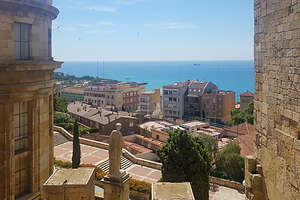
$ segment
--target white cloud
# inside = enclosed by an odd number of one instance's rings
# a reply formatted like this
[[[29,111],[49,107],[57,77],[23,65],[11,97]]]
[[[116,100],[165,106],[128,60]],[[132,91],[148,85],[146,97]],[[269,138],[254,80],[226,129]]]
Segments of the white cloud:
[[[86,8],[93,11],[102,12],[116,12],[116,8],[112,7],[100,6],[87,6]]]
[[[113,22],[107,21],[102,21],[97,23],[98,25],[109,26],[114,26]]]
[[[168,29],[194,29],[198,28],[198,25],[193,24],[189,23],[172,22],[161,22],[163,23],[151,24],[146,24],[143,26],[151,28]]]

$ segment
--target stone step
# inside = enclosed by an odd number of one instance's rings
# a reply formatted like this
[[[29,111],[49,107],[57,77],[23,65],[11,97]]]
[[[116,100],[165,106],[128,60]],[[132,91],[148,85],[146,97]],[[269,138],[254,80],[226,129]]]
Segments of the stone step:
[[[125,170],[132,166],[134,163],[132,162],[128,159],[122,156],[121,159],[121,165],[120,169]],[[105,160],[98,165],[98,167],[102,169],[105,173],[108,173],[109,169],[109,159],[107,159]]]

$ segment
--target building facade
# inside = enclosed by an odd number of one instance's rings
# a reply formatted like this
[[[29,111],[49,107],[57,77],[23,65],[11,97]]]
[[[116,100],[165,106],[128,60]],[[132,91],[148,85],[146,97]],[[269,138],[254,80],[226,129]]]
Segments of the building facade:
[[[92,105],[102,107],[111,107],[117,109],[117,110],[130,111],[130,112],[135,111],[138,109],[140,97],[141,93],[145,91],[145,86],[141,85],[124,83],[116,83],[114,84],[101,84],[89,87],[85,90],[84,95],[84,101]]]
[[[254,94],[248,91],[246,92],[245,92],[241,94],[240,95],[240,109],[244,109],[248,107],[250,103],[254,100]]]
[[[159,114],[160,110],[160,89],[157,89],[150,92],[145,92],[141,93],[139,109],[140,109],[141,113],[147,114],[151,114],[152,115],[156,110]]]
[[[189,85],[185,82],[181,82],[183,83],[176,83],[173,85],[164,86],[163,88],[162,101],[163,117],[166,118],[178,119],[182,119],[184,111],[184,97],[187,91],[187,85]]]
[[[184,120],[202,120],[206,121],[208,120],[212,122],[218,123],[231,124],[231,113],[230,115],[231,110],[235,108],[235,92],[231,91],[222,91],[217,89],[217,87],[212,87],[214,88],[210,90],[200,89],[189,89],[188,93],[184,99]]]
[[[84,92],[85,88],[75,87],[66,87],[68,88],[63,88],[61,92],[61,97],[68,103],[74,102],[77,101],[82,102],[84,99]]]
[[[269,0],[254,0],[255,26],[255,81],[254,114],[256,158],[248,158],[246,161],[245,177],[246,183],[246,193],[247,199],[261,200],[262,199],[278,200],[287,199],[293,200],[300,199],[300,94],[300,17],[300,1],[283,0],[279,1]]]
[[[236,98],[235,92],[231,91],[218,91],[217,93],[207,94],[202,95],[201,99],[202,117],[204,117],[204,119],[207,119],[212,122],[224,124],[229,124],[232,122],[231,115],[231,110],[235,108]]]
[[[39,196],[43,184],[53,172],[53,100],[54,78],[53,71],[61,66],[61,63],[53,61],[51,43],[52,21],[58,14],[58,10],[52,6],[52,0],[29,0],[25,1],[11,0],[0,0],[0,120],[0,199],[7,200],[13,200],[21,198],[27,199]]]

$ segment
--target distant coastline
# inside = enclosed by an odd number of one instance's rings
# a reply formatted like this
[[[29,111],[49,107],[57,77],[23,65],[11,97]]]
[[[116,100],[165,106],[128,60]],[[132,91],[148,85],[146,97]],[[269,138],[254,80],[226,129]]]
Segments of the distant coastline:
[[[148,83],[146,87],[148,91],[179,81],[190,80],[211,81],[218,85],[219,88],[225,90],[234,90],[237,94],[237,100],[239,100],[239,94],[246,91],[254,91],[254,65],[253,61],[161,61],[151,61],[147,62],[135,61],[117,61],[105,62],[103,68],[103,65],[96,62],[65,62],[62,67],[55,71],[62,72],[69,75],[74,75],[78,77],[85,76],[90,76],[97,77],[97,73],[100,78],[111,79],[121,81],[141,82]]]

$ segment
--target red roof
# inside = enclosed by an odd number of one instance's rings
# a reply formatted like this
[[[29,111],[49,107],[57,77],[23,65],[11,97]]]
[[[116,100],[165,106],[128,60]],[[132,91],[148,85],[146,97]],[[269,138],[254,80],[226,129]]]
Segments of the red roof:
[[[236,133],[238,129],[238,134],[237,138],[234,139],[234,142],[240,146],[241,150],[241,154],[242,156],[253,155],[254,153],[254,127],[252,124],[244,123],[242,124],[228,128],[224,129],[227,131],[231,131],[230,132]]]
[[[254,94],[248,91],[246,92],[245,92],[239,95],[242,96],[249,97],[253,97],[254,95]]]

